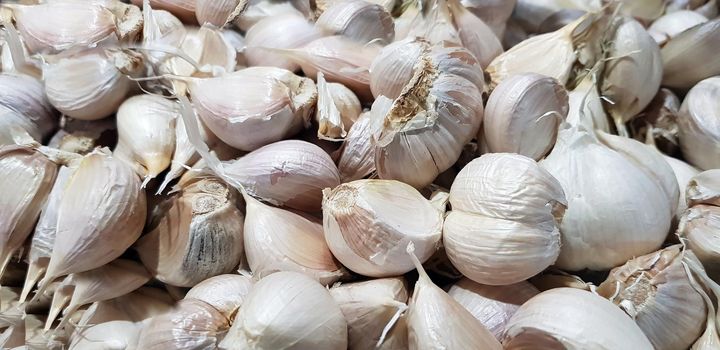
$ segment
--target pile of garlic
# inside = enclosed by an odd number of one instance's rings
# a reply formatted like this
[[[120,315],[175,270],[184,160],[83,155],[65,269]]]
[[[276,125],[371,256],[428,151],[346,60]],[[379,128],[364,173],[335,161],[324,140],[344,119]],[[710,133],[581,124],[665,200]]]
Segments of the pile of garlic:
[[[0,349],[276,350],[463,349],[720,349],[720,62],[715,57],[720,37],[720,4],[715,0],[410,0],[21,0],[0,3]]]

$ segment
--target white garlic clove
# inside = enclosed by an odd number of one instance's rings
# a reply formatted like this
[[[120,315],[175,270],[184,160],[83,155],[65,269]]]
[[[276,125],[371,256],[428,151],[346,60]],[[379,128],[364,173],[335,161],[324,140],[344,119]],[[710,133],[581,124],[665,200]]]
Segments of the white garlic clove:
[[[408,242],[413,242],[417,248],[419,260],[426,261],[437,249],[441,236],[443,213],[436,208],[415,189],[404,183],[391,180],[357,180],[323,191],[323,224],[327,243],[336,258],[345,266],[354,272],[373,277],[383,277],[400,275],[413,269],[412,261],[405,251]]]
[[[484,116],[484,139],[487,143],[491,152],[502,152],[517,153],[538,160],[544,156],[554,145],[558,126],[568,114],[568,95],[563,85],[556,80],[552,78],[533,73],[525,73],[511,76],[501,82],[493,91],[488,100]]]
[[[299,69],[299,65],[280,53],[276,53],[273,49],[296,49],[322,36],[321,31],[305,18],[298,13],[288,13],[268,17],[261,20],[248,30],[246,36],[246,46],[244,52],[249,66],[272,66],[295,71]]]
[[[0,77],[0,144],[16,144],[13,140],[14,133],[17,128],[24,130],[37,141],[42,141],[54,130],[57,124],[57,114],[48,100],[41,81],[26,75],[3,73]]]
[[[341,265],[335,260],[325,240],[322,223],[318,220],[311,217],[290,211],[266,205],[251,197],[246,195],[246,217],[244,229],[244,235],[245,249],[249,266],[254,276],[261,278],[277,271],[292,271],[305,274],[325,285],[332,284],[346,274]]]
[[[686,192],[686,198],[688,206],[692,206],[696,204],[704,204],[720,206],[720,169],[712,169],[699,173],[691,178],[687,185]]]
[[[280,349],[293,347],[311,349],[347,349],[347,325],[340,308],[327,290],[320,284],[306,275],[294,272],[276,272],[262,279],[254,285],[240,309],[228,333],[219,345],[219,349],[228,350],[254,348],[260,350]]]
[[[190,92],[193,98],[193,103],[205,125],[225,143],[241,150],[251,151],[299,132],[307,123],[317,98],[317,90],[312,80],[295,75],[291,72],[280,68],[266,67],[255,67],[214,78],[192,80],[190,87]]]
[[[532,298],[520,307],[510,320],[506,328],[503,344],[505,349],[575,349],[624,350],[653,349],[652,345],[635,322],[609,301],[590,292],[571,288],[556,288],[544,292]]]
[[[689,248],[694,252],[705,268],[710,276],[717,278],[720,274],[720,242],[717,237],[717,230],[720,229],[720,207],[700,204],[690,207],[684,214],[678,227],[678,234],[685,239]]]
[[[526,281],[524,281],[513,284],[501,286],[492,286],[479,284],[469,279],[465,278],[452,285],[448,291],[448,294],[466,309],[492,333],[497,339],[501,340],[506,324],[519,307],[528,300],[540,292],[533,285]]]
[[[672,157],[662,156],[671,167],[676,178],[679,188],[678,206],[676,210],[675,219],[679,220],[688,207],[686,200],[686,189],[692,178],[696,175],[700,173],[700,170],[678,159]]]
[[[196,24],[197,22],[195,13],[196,9],[196,0],[149,0],[149,5],[156,9],[168,11],[180,19],[185,23],[190,24]],[[143,4],[144,0],[131,0],[132,3],[139,6]]]
[[[505,32],[506,25],[516,5],[517,0],[461,0],[462,5],[488,25],[499,39],[502,39]]]
[[[192,287],[185,296],[184,299],[197,299],[205,302],[212,306],[219,311],[229,320],[233,320],[237,312],[253,286],[254,282],[249,276],[229,274],[224,274],[209,278]]]
[[[460,3],[460,0],[448,0],[447,3],[450,9],[454,25],[457,29],[460,40],[463,46],[472,52],[482,67],[487,67],[493,59],[502,53],[503,49],[500,40],[490,27],[481,19],[477,17]]]
[[[220,340],[230,327],[229,320],[213,307],[205,302],[195,299],[188,299],[178,302],[174,309],[167,313],[152,318],[142,329],[137,349],[157,350],[172,349],[216,349]]]
[[[648,28],[648,32],[658,44],[661,46],[669,40],[684,31],[694,26],[707,21],[708,19],[697,12],[686,10],[685,10],[668,13],[654,21]]]
[[[195,0],[195,15],[198,22],[201,25],[208,23],[218,27],[222,27],[226,24],[232,21],[244,11],[250,2],[247,0]]]
[[[246,32],[256,24],[263,19],[291,14],[304,17],[303,13],[296,8],[291,1],[252,0],[247,8],[234,22],[235,25],[243,31]]]
[[[318,105],[316,113],[316,118],[319,124],[317,136],[321,139],[332,141],[338,141],[343,139],[347,134],[345,129],[351,127],[362,111],[362,107],[358,98],[353,92],[341,84],[335,83],[326,83],[323,72],[318,72],[317,80],[318,96]]]
[[[68,346],[68,350],[84,350],[97,349],[101,347],[106,347],[110,348],[121,347],[124,349],[133,349],[138,344],[141,331],[143,324],[127,321],[109,321],[107,322],[91,325],[87,328],[80,330],[73,335]]]
[[[378,40],[385,43],[392,43],[395,33],[393,19],[390,13],[381,5],[363,0],[351,0],[349,1],[336,1],[321,13],[317,20],[315,25],[323,31],[331,35],[340,35],[357,41],[361,43],[367,43]]]
[[[179,107],[175,102],[160,96],[150,95],[138,95],[125,100],[118,110],[116,115],[118,135],[118,142],[125,144],[135,161],[145,169],[144,173],[138,174],[147,180],[154,178],[169,166],[175,145],[175,124],[180,115]]]
[[[667,87],[685,90],[692,87],[702,80],[720,73],[720,63],[710,58],[716,53],[714,47],[720,38],[720,19],[713,19],[688,29],[669,40],[663,47],[661,51],[663,71],[662,85]]]
[[[720,129],[714,126],[720,115],[720,77],[713,77],[701,81],[691,89],[685,97],[678,115],[679,138],[683,155],[689,163],[703,170],[711,169],[720,167]]]
[[[194,179],[182,184],[181,192],[166,202],[167,209],[155,227],[138,241],[136,248],[144,265],[152,272],[154,277],[161,281],[174,286],[190,287],[210,277],[233,271],[243,258],[243,228],[244,216],[237,206],[238,196],[235,190],[217,178],[210,176]]]
[[[597,288],[597,292],[617,305],[633,318],[651,342],[656,350],[688,348],[699,337],[705,326],[706,309],[702,296],[694,290],[682,261],[684,253],[681,245],[675,245],[653,253],[638,257],[611,271],[609,277]]]
[[[606,114],[594,74],[587,74],[573,90],[568,92],[568,103],[569,107],[566,122],[572,126],[582,126],[587,130],[600,130],[606,132],[610,132],[610,125],[607,114]]]
[[[403,325],[394,322],[400,318],[399,314],[407,309],[408,292],[405,280],[401,277],[392,278],[376,279],[363,282],[341,284],[330,289],[330,293],[335,301],[339,305],[348,324],[348,349],[355,350],[366,350],[378,348],[383,349],[392,349],[407,348],[407,338],[406,329],[402,329]]]
[[[374,152],[372,133],[372,129],[373,117],[370,112],[363,112],[349,130],[342,146],[338,153],[337,165],[340,176],[341,182],[347,182],[364,178],[375,171]],[[383,99],[387,102],[385,111],[381,112],[383,115],[391,105],[389,100]],[[377,112],[379,107],[373,108]],[[382,99],[378,99],[375,101],[382,101]]]
[[[399,96],[403,88],[412,78],[416,62],[427,49],[428,44],[425,40],[417,38],[407,38],[383,47],[379,52],[370,67],[370,87],[374,96],[378,99],[381,95],[393,100]]]

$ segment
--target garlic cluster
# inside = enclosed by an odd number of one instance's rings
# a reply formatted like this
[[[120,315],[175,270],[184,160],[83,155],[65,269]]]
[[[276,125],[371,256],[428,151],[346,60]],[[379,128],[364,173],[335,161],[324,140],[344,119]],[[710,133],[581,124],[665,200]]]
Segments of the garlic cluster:
[[[681,148],[686,159],[693,165],[704,170],[720,167],[720,131],[717,126],[717,122],[720,104],[718,100],[720,93],[720,77],[713,77],[701,81],[690,90],[683,101],[678,117],[679,136]]]

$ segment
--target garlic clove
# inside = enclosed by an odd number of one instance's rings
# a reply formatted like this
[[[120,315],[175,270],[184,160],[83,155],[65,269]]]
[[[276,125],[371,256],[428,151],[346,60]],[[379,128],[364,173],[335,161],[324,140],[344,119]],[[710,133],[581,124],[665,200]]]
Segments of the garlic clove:
[[[391,180],[357,180],[323,191],[323,224],[326,240],[334,256],[344,265],[354,272],[373,277],[383,277],[400,275],[413,269],[412,262],[404,250],[408,242],[415,242],[420,260],[425,262],[437,249],[441,236],[443,212],[436,208],[415,189],[404,183]]]
[[[544,292],[532,298],[520,307],[508,322],[503,342],[504,349],[556,349],[560,348],[571,349],[649,349],[653,349],[652,345],[639,327],[631,319],[612,303],[593,293],[572,288],[556,288]],[[620,339],[616,334],[624,334]]]
[[[205,302],[212,306],[223,314],[227,319],[232,321],[243,302],[246,298],[254,283],[254,282],[249,276],[229,274],[224,274],[209,278],[192,287],[185,296],[184,299],[197,299]]]
[[[454,25],[457,29],[460,40],[463,46],[472,52],[482,67],[487,67],[493,59],[504,51],[499,39],[490,27],[481,19],[477,17],[460,3],[460,0],[448,0],[447,3],[450,9]]]
[[[686,90],[692,87],[702,80],[720,73],[720,63],[707,57],[713,57],[714,51],[713,46],[720,38],[720,19],[713,19],[690,28],[684,31],[666,42],[661,51],[663,71],[662,85],[672,88]]]
[[[169,12],[164,10],[157,10],[150,8],[146,8],[143,12],[143,45],[148,49],[158,48],[158,51],[152,51],[145,53],[151,63],[158,65],[171,56],[168,52],[162,52],[169,48],[178,49],[180,48],[187,34],[187,30],[180,20]]]
[[[505,32],[506,25],[516,5],[517,0],[461,0],[462,5],[488,25],[499,39],[501,39]]]
[[[662,0],[652,0],[640,2],[628,0],[622,0],[618,2],[620,13],[629,17],[634,17],[645,22],[650,22],[655,20],[662,16],[665,11],[666,1]],[[609,3],[612,1],[606,0],[602,2]]]
[[[318,72],[317,82],[318,92],[318,104],[316,116],[319,126],[317,135],[319,139],[334,141],[339,141],[347,135],[345,128],[350,128],[363,110],[359,100],[356,95],[342,84],[334,83],[326,83],[323,72]]]
[[[658,44],[661,46],[669,40],[684,31],[694,26],[707,21],[708,19],[697,12],[686,10],[685,10],[668,13],[654,21],[648,28],[648,32]]]
[[[554,144],[558,126],[568,114],[568,95],[563,85],[556,80],[552,78],[533,73],[525,73],[508,77],[498,85],[489,97],[484,116],[484,135],[491,152],[504,152],[517,153],[538,160],[544,156],[551,149]]]
[[[219,345],[219,349],[225,350],[255,348],[260,349],[304,348],[309,349],[347,349],[347,324],[340,309],[328,291],[320,284],[306,275],[294,272],[276,272],[262,279],[254,285],[240,309],[235,320],[227,334]]]
[[[378,40],[385,43],[392,43],[395,33],[393,19],[390,13],[382,6],[378,4],[362,0],[352,0],[348,1],[336,1],[321,13],[316,22],[316,26],[326,33],[333,35],[340,35],[357,41],[361,43],[367,43]]]
[[[675,219],[679,220],[688,207],[686,200],[686,190],[692,178],[700,173],[700,170],[682,161],[672,157],[662,156],[671,167],[676,178],[679,188],[678,206],[676,210]]]
[[[292,12],[285,14],[280,14],[262,19],[247,31],[246,38],[245,56],[250,66],[272,66],[294,71],[299,70],[299,65],[281,54],[275,52],[271,49],[296,49],[322,36],[321,31],[299,13]]]
[[[156,288],[146,287],[142,287],[134,291],[115,298],[97,302],[95,302],[87,308],[78,322],[76,328],[81,329],[89,325],[118,320],[137,322],[141,322],[153,317],[161,315],[170,312],[175,302],[167,293]]]
[[[561,1],[553,0],[517,0],[511,18],[511,20],[516,22],[526,31],[530,34],[542,34],[541,25],[553,16],[564,11],[572,11],[593,12],[600,11],[603,5],[600,0],[592,0],[588,1],[582,0]]]
[[[229,320],[213,307],[202,301],[195,299],[188,299],[178,302],[174,309],[167,313],[151,318],[143,328],[140,334],[137,349],[157,350],[166,349],[216,349],[220,340],[230,327]]]
[[[508,321],[521,305],[540,292],[531,284],[525,281],[503,286],[489,286],[476,283],[469,279],[465,278],[452,285],[447,293],[467,310],[479,321],[498,339],[502,339],[502,334]]]
[[[245,56],[246,44],[246,40],[244,36],[236,31],[232,29],[227,28],[223,29],[221,33],[225,41],[229,46],[235,50],[236,66],[234,70],[239,70],[247,67],[248,65],[247,60]]]
[[[347,182],[364,178],[375,171],[374,152],[372,133],[372,129],[373,117],[370,112],[363,112],[349,130],[342,146],[338,153],[337,165],[340,176],[341,182]],[[387,110],[391,105],[386,103]],[[379,107],[373,108],[377,112]],[[382,101],[380,99],[375,101]]]
[[[246,10],[240,14],[234,22],[235,25],[243,31],[246,32],[253,26],[263,19],[280,16],[287,14],[293,14],[301,17],[305,17],[293,4],[291,1],[254,0],[250,2]]]
[[[102,323],[92,325],[74,334],[68,346],[68,350],[82,350],[97,349],[101,346],[114,347],[119,346],[125,349],[133,349],[137,345],[143,324],[126,321],[109,321]]]
[[[716,278],[720,275],[720,241],[718,241],[716,233],[720,226],[720,207],[709,205],[700,204],[691,207],[684,213],[678,227],[678,234],[694,253],[701,262],[711,277]]]
[[[149,4],[154,8],[168,11],[180,19],[185,23],[190,24],[197,24],[195,13],[196,9],[196,0],[149,0]],[[139,6],[145,2],[142,0],[131,0],[132,3]]]
[[[20,128],[25,131],[37,141],[43,141],[57,126],[57,115],[45,94],[42,82],[27,75],[4,73],[0,75],[0,123],[0,144],[6,145],[15,144],[13,136],[15,128]]]
[[[688,206],[692,206],[696,204],[704,204],[720,206],[720,182],[718,178],[720,174],[720,169],[712,169],[699,173],[691,178],[687,185],[686,192],[686,197]]]
[[[305,274],[317,280],[325,286],[333,283],[346,274],[341,265],[335,260],[325,240],[322,223],[316,219],[286,210],[269,206],[262,203],[246,194],[246,217],[244,230],[245,248],[249,265],[253,275],[261,278],[277,271],[292,271]]]
[[[182,185],[181,192],[166,201],[167,210],[154,228],[137,242],[136,248],[144,265],[152,272],[154,277],[163,282],[175,286],[190,287],[210,277],[233,271],[243,258],[243,228],[244,216],[237,206],[237,191],[214,176],[196,178]]]
[[[695,85],[687,94],[681,106],[677,121],[679,130],[680,145],[685,159],[691,164],[703,170],[711,169],[720,167],[720,130],[716,126],[720,111],[718,99],[720,95],[720,77],[712,77],[704,80]]]
[[[195,0],[195,15],[198,22],[201,25],[208,23],[218,27],[222,27],[226,24],[233,21],[238,16],[246,9],[250,1],[246,0]]]
[[[610,125],[607,115],[605,111],[596,80],[595,74],[587,74],[575,87],[573,90],[568,92],[568,105],[569,107],[566,122],[572,126],[582,126],[588,130],[600,130],[606,132],[610,132]]]

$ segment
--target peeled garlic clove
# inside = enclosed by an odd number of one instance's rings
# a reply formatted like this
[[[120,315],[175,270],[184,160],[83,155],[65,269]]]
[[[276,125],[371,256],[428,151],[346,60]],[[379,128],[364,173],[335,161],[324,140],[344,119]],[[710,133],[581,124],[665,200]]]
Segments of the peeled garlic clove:
[[[663,70],[662,85],[667,87],[686,90],[692,87],[704,79],[720,74],[720,62],[709,58],[713,57],[716,52],[714,48],[716,43],[720,40],[720,19],[713,19],[688,29],[669,40],[661,50]]]
[[[694,26],[707,21],[708,19],[702,15],[696,12],[687,10],[683,10],[666,14],[653,22],[648,28],[648,32],[658,44],[662,46],[666,42],[670,39],[676,36],[682,32]]]
[[[202,25],[208,23],[217,27],[221,27],[235,19],[242,11],[244,11],[250,1],[246,0],[195,0],[195,15],[199,24]]]
[[[685,213],[682,218],[678,228],[678,232],[681,237],[685,238],[689,248],[694,252],[712,277],[715,278],[720,275],[720,242],[717,238],[717,233],[720,228],[720,207],[700,204],[690,207]]]
[[[568,92],[568,112],[566,122],[572,126],[582,126],[588,130],[598,130],[610,132],[610,124],[608,121],[608,117],[605,111],[598,87],[593,74],[587,74],[573,90]]]
[[[602,95],[611,101],[606,106],[610,115],[618,124],[626,122],[634,117],[646,107],[657,93],[663,76],[662,71],[663,67],[659,48],[653,39],[645,30],[639,22],[624,17],[616,30],[608,54],[610,58],[605,67],[603,80],[600,87]]]
[[[237,192],[219,179],[211,177],[202,177],[183,185],[180,193],[169,199],[166,204],[168,208],[156,226],[138,241],[136,248],[144,265],[152,272],[154,277],[163,282],[174,286],[191,287],[210,277],[233,271],[239,264],[243,256],[243,228],[244,216],[237,206]]]
[[[512,13],[517,1],[515,0],[462,0],[460,3],[476,16],[485,22],[492,30],[498,38],[502,38],[506,28],[506,24]]]
[[[234,22],[235,25],[243,31],[246,32],[253,26],[263,19],[272,17],[281,16],[287,14],[292,14],[304,17],[303,13],[293,6],[291,1],[254,0],[250,2],[247,8]]]
[[[507,323],[520,306],[539,292],[533,285],[525,281],[503,286],[489,286],[476,283],[469,279],[464,278],[450,287],[448,294],[467,310],[491,332],[497,339],[501,339]]]
[[[193,103],[205,125],[225,143],[241,150],[251,151],[299,132],[307,122],[317,98],[317,90],[312,80],[295,75],[291,72],[280,68],[266,67],[255,67],[214,78],[192,80],[190,87]]]
[[[477,62],[469,51],[458,47],[443,44],[432,47],[426,46],[425,51],[413,69],[413,75],[383,119],[377,121],[373,137],[376,144],[375,165],[380,178],[399,180],[418,188],[428,185],[442,172],[450,168],[460,156],[463,146],[476,135],[482,121],[482,96],[483,82],[475,75],[481,72]]]
[[[568,95],[563,85],[556,80],[552,78],[533,73],[524,73],[508,77],[498,85],[489,97],[484,116],[484,135],[491,152],[504,152],[517,153],[538,160],[544,156],[551,149],[554,144],[558,126],[568,114]]]
[[[126,321],[109,321],[102,323],[93,325],[81,330],[73,336],[68,348],[70,350],[76,350],[95,349],[100,346],[115,347],[119,346],[125,349],[132,349],[137,345],[143,324]]]
[[[349,130],[342,146],[339,152],[337,164],[340,175],[341,183],[362,179],[375,171],[374,155],[374,151],[372,135],[372,117],[371,112],[362,113]],[[389,108],[391,104],[385,104]]]
[[[40,141],[47,137],[55,128],[57,124],[57,115],[45,94],[42,82],[27,75],[4,73],[0,75],[0,131],[0,144],[14,144],[13,137],[13,129],[17,127],[21,128],[30,134],[35,140]]]
[[[217,348],[218,342],[230,327],[228,319],[212,306],[202,301],[195,299],[188,299],[178,302],[174,309],[167,313],[152,318],[143,328],[140,335],[137,349],[157,350],[172,349],[212,349]]]
[[[388,98],[393,99],[397,98],[400,94],[404,86],[409,82],[413,75],[414,67],[416,63],[423,53],[427,50],[428,44],[425,40],[416,38],[407,38],[383,47],[379,52],[370,67],[370,87],[374,96],[377,98],[382,95]]]
[[[615,349],[620,350],[653,349],[652,345],[635,322],[609,301],[590,292],[571,288],[556,288],[544,292],[532,298],[520,307],[508,323],[503,342],[505,349],[555,349],[559,348],[572,349]]]
[[[404,183],[391,180],[357,180],[323,191],[323,224],[325,232],[325,238],[333,254],[342,264],[354,272],[373,277],[383,277],[400,275],[413,269],[413,264],[405,250],[408,242],[414,242],[417,248],[419,260],[426,261],[437,249],[441,236],[443,213],[436,208],[415,189]]]
[[[296,140],[285,140],[270,144],[252,152],[232,162],[224,162],[224,173],[236,183],[241,185],[248,194],[275,205],[280,205],[308,212],[315,212],[320,210],[322,199],[322,190],[329,187],[334,187],[340,184],[338,171],[330,156],[320,148],[307,142]]]
[[[491,153],[474,160],[459,172],[450,191],[450,200],[453,210],[445,219],[443,230],[443,241],[446,253],[454,265],[462,274],[479,283],[494,285],[504,285],[520,282],[537,274],[554,263],[560,252],[560,233],[557,226],[567,205],[560,183],[531,159],[520,155]]]
[[[271,49],[296,49],[322,36],[321,31],[305,18],[298,13],[293,12],[264,18],[250,28],[246,35],[246,46],[244,52],[249,66],[272,66],[295,71],[299,69],[299,65],[283,55],[275,52]]]
[[[689,163],[703,170],[711,169],[720,167],[720,129],[714,126],[720,115],[720,77],[712,77],[704,80],[695,85],[686,96],[681,106],[677,121],[679,129],[680,145],[684,156]]]
[[[254,283],[250,277],[242,275],[224,274],[209,278],[197,284],[189,290],[184,299],[197,299],[205,302],[212,306],[219,311],[229,320],[233,320],[237,311],[245,300]]]
[[[556,266],[565,270],[596,269],[605,269],[616,266],[635,256],[649,253],[659,248],[669,231],[677,199],[668,197],[664,185],[672,185],[654,176],[653,172],[639,164],[637,159],[611,149],[602,144],[593,134],[583,130],[571,128],[560,131],[554,149],[540,164],[561,183],[569,204],[560,226],[562,246]],[[647,157],[648,150],[637,151]],[[672,173],[662,176],[674,180]],[[587,249],[592,249],[594,254],[587,254]],[[597,164],[603,164],[602,170],[597,168]]]
[[[335,83],[326,83],[323,72],[318,72],[317,82],[318,92],[318,106],[316,114],[316,118],[319,124],[318,133],[318,138],[332,141],[336,141],[345,137],[346,133],[345,128],[350,128],[363,110],[358,98],[353,92],[341,84]]]
[[[219,345],[219,349],[227,350],[252,348],[260,350],[280,349],[294,347],[304,349],[347,349],[347,325],[340,308],[327,290],[320,284],[306,275],[294,272],[276,272],[262,279],[254,285],[240,309],[228,333]]]
[[[472,52],[482,67],[487,67],[493,59],[504,51],[499,39],[490,27],[481,19],[477,17],[462,5],[459,0],[449,0],[447,3],[451,12],[454,25],[457,29],[460,40],[463,46]]]
[[[145,170],[144,174],[139,174],[147,179],[154,178],[168,167],[170,163],[175,144],[175,123],[179,116],[179,107],[175,102],[160,96],[150,95],[138,95],[125,100],[118,110],[116,115],[119,143],[124,143],[135,159]]]
[[[188,24],[196,24],[196,19],[195,13],[196,9],[196,0],[149,0],[149,3],[153,8],[168,11]],[[131,2],[137,5],[141,5],[144,0],[131,0]]]
[[[394,327],[400,326],[392,319],[407,308],[408,293],[406,281],[402,277],[378,279],[361,282],[342,284],[329,289],[334,301],[339,305],[348,324],[348,349],[357,350],[379,348],[384,349],[407,348],[407,336]],[[391,327],[389,332],[385,334],[386,327]]]
[[[7,145],[0,147],[0,178],[7,179],[0,184],[0,193],[3,193],[0,203],[3,213],[0,217],[0,276],[3,273],[12,256],[20,249],[26,239],[30,234],[49,195],[57,174],[57,165],[42,154],[28,147]]]
[[[679,188],[678,205],[676,211],[675,218],[679,220],[682,215],[688,207],[686,200],[686,189],[692,178],[701,172],[700,170],[682,161],[672,157],[662,156],[671,167],[675,175]]]
[[[277,271],[292,271],[305,274],[325,285],[332,284],[345,274],[342,267],[335,259],[330,251],[324,237],[322,223],[316,219],[286,210],[266,205],[249,196],[245,196],[247,217],[244,228],[245,240],[245,248],[249,265],[253,275],[261,278]]]
[[[720,206],[720,169],[712,169],[700,173],[692,177],[687,185],[686,192],[686,197],[688,206],[692,206],[698,204],[704,204]]]
[[[688,348],[700,335],[704,328],[706,313],[705,304],[701,295],[693,289],[685,268],[682,262],[683,250],[680,245],[675,245],[653,253],[638,257],[611,271],[609,277],[598,287],[597,292],[617,305],[632,317],[651,342],[655,349],[673,349]]]
[[[323,11],[316,21],[316,25],[325,32],[334,35],[342,35],[362,43],[367,43],[375,40],[379,40],[386,43],[392,43],[395,33],[393,19],[390,13],[381,5],[362,0],[351,0],[349,1],[338,1],[333,4]]]

